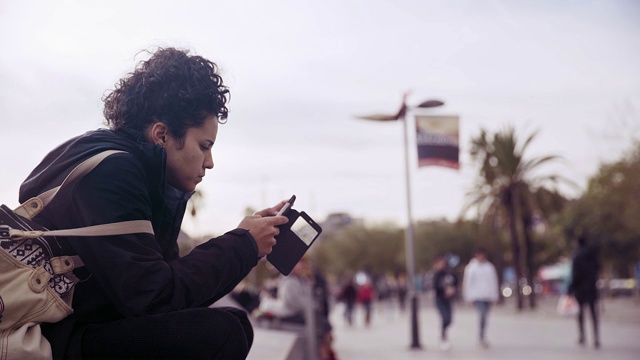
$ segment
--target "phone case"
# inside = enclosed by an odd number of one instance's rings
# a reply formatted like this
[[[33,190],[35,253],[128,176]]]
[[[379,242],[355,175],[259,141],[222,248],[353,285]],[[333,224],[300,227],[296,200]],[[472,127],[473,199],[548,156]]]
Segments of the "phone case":
[[[271,253],[266,256],[268,261],[283,275],[289,275],[292,270],[320,234],[322,230],[320,226],[304,212],[299,212],[291,207],[283,214],[288,217],[289,222],[281,226],[279,235],[275,236],[277,243],[273,248]],[[302,218],[311,228],[317,232],[307,245],[291,228],[299,218]]]

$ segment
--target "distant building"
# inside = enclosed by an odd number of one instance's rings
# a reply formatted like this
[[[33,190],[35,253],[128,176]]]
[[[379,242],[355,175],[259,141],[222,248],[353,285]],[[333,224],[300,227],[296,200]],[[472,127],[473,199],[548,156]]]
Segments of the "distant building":
[[[333,213],[328,215],[326,219],[323,222],[319,223],[323,230],[321,237],[329,237],[339,231],[350,225],[359,225],[363,223],[363,219],[355,219],[350,215],[346,213]]]

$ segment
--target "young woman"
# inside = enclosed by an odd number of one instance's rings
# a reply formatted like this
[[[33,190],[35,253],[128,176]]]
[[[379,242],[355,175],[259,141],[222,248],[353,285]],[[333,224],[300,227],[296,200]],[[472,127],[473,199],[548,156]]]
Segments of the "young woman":
[[[51,151],[22,184],[20,191],[21,202],[60,184],[72,168],[84,160],[105,150],[124,151],[108,157],[86,176],[59,193],[35,220],[49,229],[64,229],[131,220],[150,220],[155,234],[140,234],[59,239],[66,254],[80,256],[86,267],[74,271],[82,281],[76,285],[73,300],[74,313],[60,322],[42,325],[43,332],[51,344],[55,358],[204,358],[245,359],[252,344],[253,332],[245,313],[236,309],[207,307],[230,291],[245,277],[261,256],[270,253],[280,225],[288,221],[285,216],[274,216],[285,202],[244,218],[236,229],[204,243],[182,258],[178,256],[177,238],[188,199],[208,170],[213,168],[212,147],[215,143],[219,124],[226,120],[228,111],[226,105],[229,92],[212,61],[172,47],[158,50],[120,81],[104,99],[104,115],[110,128],[92,131],[69,140]]]

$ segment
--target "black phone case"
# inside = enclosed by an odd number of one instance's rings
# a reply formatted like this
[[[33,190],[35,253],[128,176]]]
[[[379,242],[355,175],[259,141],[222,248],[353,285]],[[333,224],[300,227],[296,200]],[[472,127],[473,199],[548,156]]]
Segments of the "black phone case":
[[[275,238],[277,242],[273,248],[271,253],[266,256],[267,260],[283,275],[289,275],[291,271],[318,237],[322,231],[320,226],[304,212],[299,212],[291,207],[284,214],[290,221],[280,227],[280,232]],[[302,240],[291,230],[291,227],[299,217],[303,217],[318,233],[314,239],[308,245]]]

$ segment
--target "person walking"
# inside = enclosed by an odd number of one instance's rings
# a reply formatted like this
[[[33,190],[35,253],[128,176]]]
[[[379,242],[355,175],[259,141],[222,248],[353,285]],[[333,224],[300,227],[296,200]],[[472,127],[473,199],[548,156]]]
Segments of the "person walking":
[[[349,326],[353,326],[353,315],[358,294],[355,282],[351,276],[345,283],[341,289],[338,297],[339,301],[343,301],[345,305],[344,314],[343,313],[344,318]]]
[[[371,320],[372,307],[372,303],[374,296],[374,288],[371,279],[367,276],[364,282],[358,288],[357,301],[362,305],[364,312],[364,323],[366,327],[370,326]]]
[[[458,285],[458,280],[454,273],[448,268],[447,259],[445,255],[438,255],[434,261],[433,269],[434,271],[432,284],[435,294],[435,304],[441,319],[441,333],[440,346],[441,350],[448,350],[452,347],[447,336],[447,328],[451,325],[453,312],[452,306],[452,302],[457,293]]]
[[[489,343],[486,338],[486,330],[488,317],[490,310],[492,304],[498,300],[499,293],[497,272],[493,264],[487,258],[487,254],[484,249],[480,248],[475,251],[474,256],[466,266],[464,270],[463,281],[463,295],[466,302],[473,303],[477,310],[479,315],[479,339],[480,345],[484,348],[489,348]]]
[[[400,273],[396,275],[397,279],[397,293],[399,305],[400,313],[404,313],[406,309],[406,301],[408,290],[408,284],[407,277],[405,273]]]
[[[588,246],[585,236],[580,236],[577,241],[578,245],[574,254],[572,261],[572,275],[570,284],[568,290],[568,294],[574,296],[579,305],[579,310],[577,315],[579,335],[578,342],[581,346],[585,344],[584,318],[584,311],[587,306],[591,314],[593,332],[594,348],[600,348],[599,323],[598,309],[597,305],[598,301],[598,295],[597,282],[600,268],[596,248]]]

